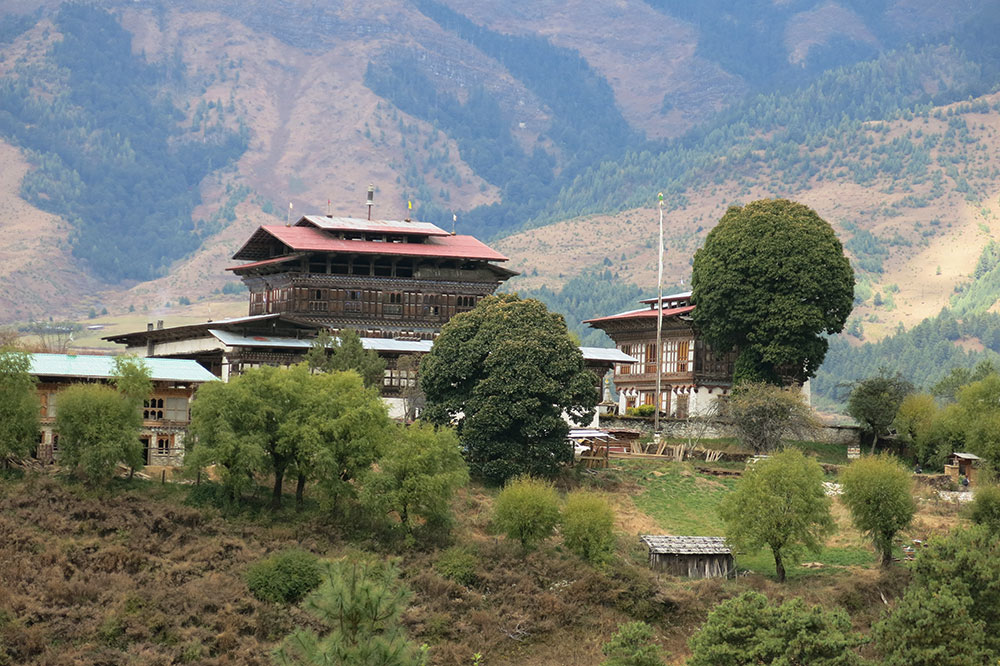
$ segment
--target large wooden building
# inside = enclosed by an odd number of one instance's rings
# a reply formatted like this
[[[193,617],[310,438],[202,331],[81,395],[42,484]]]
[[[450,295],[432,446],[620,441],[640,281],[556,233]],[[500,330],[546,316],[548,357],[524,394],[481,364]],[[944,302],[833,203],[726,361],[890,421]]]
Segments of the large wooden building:
[[[240,276],[250,291],[249,316],[281,314],[324,326],[335,331],[345,328],[357,329],[362,336],[409,339],[432,339],[453,315],[470,309],[515,273],[497,264],[508,259],[471,236],[453,235],[429,223],[406,220],[396,221],[368,220],[327,216],[304,216],[291,226],[261,226],[232,258],[250,262],[227,269]]]
[[[657,317],[657,298],[640,301],[645,307],[587,321],[590,326],[604,331],[613,339],[619,351],[635,359],[636,363],[617,363],[614,369],[614,382],[619,395],[619,409],[623,414],[627,408],[658,404],[662,413],[679,418],[707,413],[717,398],[730,392],[736,352],[716,353],[699,337],[691,321],[690,314],[694,309],[689,292],[662,297],[662,347],[658,351],[656,343]],[[661,395],[656,399],[656,380],[659,371],[661,380]]]
[[[173,327],[151,324],[143,331],[109,336],[105,339],[127,346],[126,352],[152,358],[193,359],[225,381],[247,369],[264,365],[287,366],[301,361],[320,330],[357,329],[366,348],[375,350],[387,363],[381,392],[395,418],[404,416],[406,389],[416,385],[416,376],[401,359],[427,353],[443,325],[453,316],[469,310],[515,273],[496,264],[508,259],[472,237],[449,234],[431,224],[409,220],[385,221],[307,215],[292,226],[261,226],[233,257],[250,262],[228,268],[243,279],[250,292],[248,316]],[[617,350],[581,348],[586,365],[595,375],[595,386],[613,365],[630,363],[633,359]]]

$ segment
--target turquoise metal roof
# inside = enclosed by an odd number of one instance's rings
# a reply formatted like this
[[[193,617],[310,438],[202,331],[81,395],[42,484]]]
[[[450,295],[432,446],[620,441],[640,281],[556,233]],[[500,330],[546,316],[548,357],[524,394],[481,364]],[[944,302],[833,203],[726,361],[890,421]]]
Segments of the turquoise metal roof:
[[[114,370],[114,356],[57,354],[37,353],[31,355],[32,361],[31,374],[38,376],[48,376],[90,378],[109,378]],[[219,380],[196,361],[187,359],[141,358],[151,372],[151,378],[155,381],[172,381],[190,383],[200,383]]]

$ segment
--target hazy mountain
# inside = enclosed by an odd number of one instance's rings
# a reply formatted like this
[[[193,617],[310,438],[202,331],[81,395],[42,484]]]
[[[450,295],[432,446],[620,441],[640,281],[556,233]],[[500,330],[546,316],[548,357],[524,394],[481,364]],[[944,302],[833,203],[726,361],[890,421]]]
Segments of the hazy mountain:
[[[651,210],[636,210],[662,189],[671,195],[674,274],[683,280],[689,255],[728,202],[759,196],[788,195],[816,205],[866,259],[873,291],[892,278],[900,303],[915,282],[906,272],[907,263],[942,265],[942,295],[960,281],[990,234],[960,241],[960,254],[937,246],[963,229],[977,229],[995,183],[992,98],[955,116],[935,117],[935,108],[993,92],[1000,69],[993,38],[1000,12],[990,1],[686,2],[679,0],[609,3],[549,1],[494,3],[426,0],[325,3],[204,0],[100,3],[90,6],[19,0],[6,3],[0,16],[0,132],[7,155],[0,178],[0,278],[5,294],[3,320],[78,315],[95,305],[157,308],[181,295],[194,300],[226,285],[227,256],[255,225],[302,212],[361,213],[368,182],[378,186],[376,215],[401,218],[410,199],[420,217],[448,225],[457,211],[460,229],[494,240],[527,226],[538,229],[497,241],[528,274],[520,289],[558,288],[569,277],[583,272],[649,284]],[[538,250],[559,245],[588,248],[554,271]]]

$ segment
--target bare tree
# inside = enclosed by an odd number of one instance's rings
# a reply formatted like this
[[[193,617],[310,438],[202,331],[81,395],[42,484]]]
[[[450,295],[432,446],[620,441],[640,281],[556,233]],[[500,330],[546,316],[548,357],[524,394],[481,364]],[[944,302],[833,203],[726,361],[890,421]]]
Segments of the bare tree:
[[[738,386],[728,398],[723,416],[728,423],[728,429],[744,446],[758,453],[773,451],[780,448],[782,440],[791,438],[806,439],[814,436],[819,424],[800,391],[794,388],[784,388],[764,383],[751,383]]]

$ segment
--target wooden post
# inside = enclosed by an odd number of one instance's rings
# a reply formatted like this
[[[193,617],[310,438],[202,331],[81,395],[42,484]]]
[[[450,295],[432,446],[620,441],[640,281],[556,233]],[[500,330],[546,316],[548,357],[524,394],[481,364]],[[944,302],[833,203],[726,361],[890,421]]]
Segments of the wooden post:
[[[162,470],[161,471],[161,484],[165,484],[165,469],[164,469]]]

